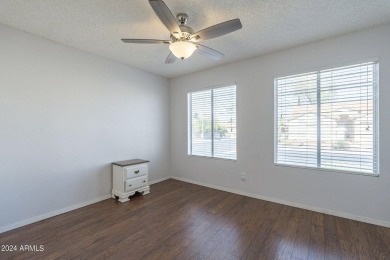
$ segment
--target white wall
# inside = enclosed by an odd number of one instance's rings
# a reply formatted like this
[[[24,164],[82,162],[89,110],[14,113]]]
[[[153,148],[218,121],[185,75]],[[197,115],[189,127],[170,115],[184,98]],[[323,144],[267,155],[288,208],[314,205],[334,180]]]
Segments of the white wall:
[[[169,160],[169,84],[168,80],[140,70],[64,46],[51,41],[0,25],[0,232],[25,224],[56,212],[89,202],[99,200],[110,193],[112,185],[110,163],[114,161],[138,158],[150,160],[150,180],[156,180],[168,176]]]
[[[321,41],[247,60],[184,76],[171,80],[171,105],[170,109],[171,123],[171,171],[173,176],[190,181],[271,200],[380,224],[390,226],[390,89],[390,24],[371,29]],[[343,65],[371,57],[380,57],[380,177],[374,177],[288,167],[274,166],[273,162],[274,138],[274,103],[273,80],[275,76],[279,76],[310,71],[322,67]],[[234,82],[237,82],[237,96],[238,158],[236,162],[230,161],[187,156],[187,120],[186,95],[188,91]],[[240,172],[247,172],[247,182],[240,181]]]

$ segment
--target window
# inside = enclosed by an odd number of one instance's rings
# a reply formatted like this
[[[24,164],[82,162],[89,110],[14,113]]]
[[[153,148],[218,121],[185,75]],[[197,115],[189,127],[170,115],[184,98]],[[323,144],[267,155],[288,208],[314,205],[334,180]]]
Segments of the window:
[[[366,63],[279,78],[275,79],[275,164],[299,166],[345,171],[364,174],[378,175],[377,117],[378,64],[374,62]]]
[[[232,86],[228,86],[188,93],[188,154],[193,155],[236,160],[237,155],[236,150],[236,85]]]

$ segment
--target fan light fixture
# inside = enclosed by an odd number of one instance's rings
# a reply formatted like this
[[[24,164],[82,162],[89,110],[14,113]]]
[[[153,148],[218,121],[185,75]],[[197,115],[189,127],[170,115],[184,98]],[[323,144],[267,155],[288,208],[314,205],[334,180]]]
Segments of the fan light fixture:
[[[182,60],[187,58],[191,56],[197,48],[196,45],[190,42],[182,41],[176,41],[178,42],[174,42],[169,45],[169,48],[174,55],[178,58],[182,59]]]

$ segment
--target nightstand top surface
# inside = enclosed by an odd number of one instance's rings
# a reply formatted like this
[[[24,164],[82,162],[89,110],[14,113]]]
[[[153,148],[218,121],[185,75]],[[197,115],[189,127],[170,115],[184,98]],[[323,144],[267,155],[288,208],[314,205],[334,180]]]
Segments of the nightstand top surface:
[[[129,160],[114,162],[111,164],[123,167],[126,166],[139,164],[146,163],[150,162],[151,161],[140,159],[131,159],[133,160]]]

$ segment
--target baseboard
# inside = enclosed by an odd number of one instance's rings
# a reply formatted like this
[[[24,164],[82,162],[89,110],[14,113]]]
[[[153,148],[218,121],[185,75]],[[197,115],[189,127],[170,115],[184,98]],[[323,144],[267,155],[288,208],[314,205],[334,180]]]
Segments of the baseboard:
[[[149,185],[155,184],[169,179],[171,178],[169,175],[168,177],[164,177],[156,180],[150,181],[149,180]]]
[[[111,198],[111,194],[104,196],[80,203],[61,209],[51,212],[47,213],[28,219],[24,220],[5,226],[0,227],[0,233],[4,233],[4,232],[8,231],[36,222],[52,217],[71,211],[77,209],[108,199]]]
[[[308,210],[312,211],[326,214],[339,217],[358,221],[390,228],[390,222],[369,218],[346,213],[313,206],[301,204],[289,201],[277,199],[265,196],[244,192],[232,189],[210,184],[199,182],[184,178],[172,176],[171,178],[177,180],[186,182],[194,184],[211,188],[228,192],[245,196],[263,200],[294,207]]]

